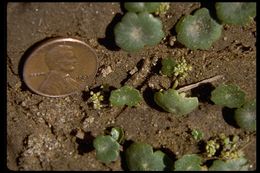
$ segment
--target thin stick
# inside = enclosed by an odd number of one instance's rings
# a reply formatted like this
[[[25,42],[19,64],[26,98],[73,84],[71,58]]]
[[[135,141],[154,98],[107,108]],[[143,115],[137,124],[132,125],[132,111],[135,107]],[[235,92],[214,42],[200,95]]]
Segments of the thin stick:
[[[212,77],[201,81],[196,83],[192,84],[182,87],[177,90],[178,92],[182,92],[190,90],[199,86],[200,84],[205,83],[209,83],[217,80],[224,77],[223,75],[218,75],[213,77]]]
[[[240,150],[244,150],[246,148],[253,142],[255,141],[253,140],[250,141],[243,146]]]

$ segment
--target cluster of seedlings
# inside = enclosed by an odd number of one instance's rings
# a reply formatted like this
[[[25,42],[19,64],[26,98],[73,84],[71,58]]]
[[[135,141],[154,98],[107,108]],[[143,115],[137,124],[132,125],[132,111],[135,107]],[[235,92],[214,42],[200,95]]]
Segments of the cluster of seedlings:
[[[226,136],[222,134],[206,141],[205,150],[204,154],[188,154],[184,155],[174,162],[166,154],[159,150],[154,151],[150,144],[134,142],[125,150],[121,147],[124,142],[124,130],[118,127],[114,127],[108,134],[98,136],[93,140],[93,145],[96,150],[96,156],[98,160],[106,164],[117,160],[122,151],[129,170],[141,171],[148,170],[173,170],[177,171],[192,170],[248,170],[249,165],[244,156],[241,145],[241,139],[237,136]],[[212,18],[207,8],[198,9],[193,15],[183,16],[177,23],[175,27],[177,35],[177,41],[184,45],[191,50],[206,50],[210,48],[214,42],[220,38],[223,24],[245,25],[256,16],[256,3],[226,3],[218,2],[215,6],[217,19]],[[161,20],[156,16],[166,13],[169,8],[169,3],[130,3],[124,3],[124,6],[127,11],[120,22],[116,24],[114,31],[116,44],[125,51],[130,52],[138,52],[146,46],[157,45],[165,36]],[[179,81],[185,79],[193,68],[184,59],[181,61],[175,61],[171,56],[162,60],[160,74],[169,77],[173,82],[172,87],[167,90],[162,90],[155,92],[153,97],[156,104],[164,110],[175,116],[181,117],[187,115],[198,107],[199,101],[197,97],[191,97],[187,95],[186,90],[177,89]],[[252,132],[256,132],[256,99],[247,101],[245,99],[246,94],[236,84],[220,84],[211,93],[211,101],[216,105],[225,107],[235,109],[233,117],[238,126],[246,131]],[[111,91],[108,100],[110,107],[131,107],[138,106],[143,100],[142,96],[139,90],[129,85],[125,85],[120,88]],[[100,110],[103,107],[102,102],[104,98],[101,92],[94,93],[92,90],[90,100],[93,104],[94,109]],[[203,132],[194,129],[191,133],[195,140],[200,141],[203,137]],[[206,162],[210,160],[214,160],[209,166]]]
[[[124,132],[122,128],[118,127],[113,127],[108,134],[98,136],[94,139],[93,144],[96,151],[96,157],[99,161],[103,163],[108,164],[119,159],[121,155],[126,162],[128,170],[133,171],[208,171],[217,171],[248,170],[249,166],[247,159],[244,156],[243,149],[246,145],[242,146],[242,141],[237,135],[231,136],[226,136],[225,134],[221,134],[208,140],[205,145],[204,152],[200,154],[186,154],[174,161],[165,153],[158,149],[154,149],[151,145],[141,142],[134,142],[124,151],[123,147],[124,141]],[[207,163],[212,160],[211,164]]]

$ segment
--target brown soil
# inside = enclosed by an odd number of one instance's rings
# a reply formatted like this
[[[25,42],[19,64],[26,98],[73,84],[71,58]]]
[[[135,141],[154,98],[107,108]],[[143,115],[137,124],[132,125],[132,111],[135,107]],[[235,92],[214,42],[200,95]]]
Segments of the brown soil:
[[[105,165],[95,159],[95,152],[91,143],[94,137],[103,133],[107,127],[120,126],[125,130],[126,141],[144,142],[164,151],[171,157],[175,159],[185,154],[201,152],[198,143],[193,138],[190,131],[196,129],[203,131],[205,141],[221,132],[227,135],[236,134],[243,139],[249,138],[251,142],[244,150],[245,156],[249,161],[250,169],[256,169],[256,135],[248,133],[234,126],[227,111],[209,102],[206,97],[213,86],[209,85],[195,89],[192,94],[201,94],[199,108],[183,118],[178,118],[171,114],[161,111],[155,104],[152,98],[155,90],[169,88],[170,83],[169,79],[158,74],[158,68],[154,68],[142,78],[138,79],[140,83],[138,88],[142,92],[144,99],[140,106],[133,108],[120,109],[107,107],[100,110],[94,110],[91,105],[87,105],[88,92],[84,91],[78,94],[63,98],[49,98],[32,93],[24,84],[21,77],[22,59],[27,49],[37,42],[50,37],[60,36],[77,38],[89,44],[98,54],[99,70],[90,89],[96,88],[103,84],[107,84],[112,87],[118,88],[131,79],[130,71],[143,62],[142,59],[152,59],[156,57],[160,59],[170,56],[180,60],[183,56],[194,69],[187,78],[179,86],[187,85],[217,75],[224,74],[225,78],[212,83],[216,86],[221,83],[232,83],[236,84],[245,91],[248,100],[256,97],[256,25],[255,20],[245,27],[233,26],[224,26],[221,38],[207,51],[191,51],[176,42],[172,45],[168,44],[175,34],[173,27],[182,15],[189,14],[196,9],[201,7],[201,3],[171,3],[169,11],[161,17],[167,38],[155,47],[147,47],[135,54],[130,54],[118,49],[114,44],[112,30],[114,25],[123,14],[120,3],[9,3],[7,7],[7,103],[7,165],[10,170],[126,170],[125,165],[120,157],[116,162]],[[80,128],[86,134],[84,139],[77,138],[76,133]],[[155,86],[153,90],[148,86]]]

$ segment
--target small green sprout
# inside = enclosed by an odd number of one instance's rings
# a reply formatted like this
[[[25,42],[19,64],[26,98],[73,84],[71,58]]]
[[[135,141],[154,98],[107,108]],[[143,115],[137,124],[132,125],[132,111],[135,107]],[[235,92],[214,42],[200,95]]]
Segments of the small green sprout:
[[[239,136],[235,135],[231,138],[232,137],[226,137],[225,134],[221,133],[219,136],[219,138],[222,140],[220,141],[222,148],[220,154],[220,158],[227,160],[239,158],[243,156],[243,152],[242,151],[238,149]]]
[[[183,60],[175,62],[173,59],[169,57],[170,58],[163,59],[162,61],[162,65],[161,72],[163,75],[167,75],[169,77],[174,77],[174,84],[172,88],[175,89],[178,85],[180,80],[184,80],[188,75],[188,72],[192,70],[192,66],[188,64],[187,63],[183,56],[182,59]]]
[[[104,97],[101,93],[101,92],[94,93],[92,90],[90,93],[91,96],[90,99],[93,104],[94,109],[100,110],[103,106],[101,103],[104,99]]]
[[[122,106],[126,105],[132,107],[132,106],[136,106],[142,99],[142,97],[139,91],[139,90],[136,89],[130,86],[127,86],[127,85],[118,89],[111,91],[111,96],[110,94],[109,100],[112,106]]]
[[[116,44],[121,48],[126,51],[129,52],[136,52],[140,50],[146,46],[146,45],[151,46],[157,45],[162,39],[164,36],[163,27],[162,23],[160,19],[156,18],[151,14],[144,12],[138,14],[131,12],[127,12],[123,17],[121,21],[122,22],[117,23],[114,29],[115,39]]]
[[[173,164],[172,162],[166,154],[159,150],[153,152],[153,148],[149,144],[141,143],[134,143],[128,148],[127,149],[125,154],[126,156],[126,162],[128,167],[130,171],[159,171],[170,170],[171,165]]]
[[[206,147],[207,157],[211,157],[215,155],[216,151],[220,148],[220,145],[215,141],[217,140],[210,140],[208,141],[207,142]]]
[[[202,132],[198,130],[194,129],[194,131],[193,129],[191,133],[193,137],[193,138],[198,141],[202,139],[204,135],[203,132]]]
[[[155,14],[158,15],[162,15],[166,14],[166,13],[170,7],[170,3],[160,3],[160,4],[159,8],[156,9]]]
[[[118,156],[119,156],[119,152],[120,146],[118,142],[112,137],[108,135],[100,135],[95,138],[93,142],[93,145],[96,150],[96,156],[98,160],[102,162],[107,164],[113,161],[117,160]]]
[[[172,58],[168,57],[170,58],[163,59],[162,62],[162,67],[161,72],[163,75],[167,75],[169,77],[175,76],[174,77],[179,79],[182,80],[188,75],[188,72],[192,70],[192,66],[188,64],[187,63],[185,59],[183,57],[182,59],[179,63],[179,61],[175,62]]]
[[[196,154],[187,154],[183,156],[174,163],[174,171],[202,171],[203,169],[201,165],[202,163],[202,158]]]
[[[219,18],[222,23],[227,24],[244,25],[245,25],[256,16],[256,3],[254,2],[228,2],[230,3],[224,2],[218,2],[215,4],[217,17]]]
[[[213,139],[207,141],[206,148],[206,152],[208,157],[216,156],[220,158],[225,160],[236,159],[244,156],[244,153],[239,148],[240,139],[239,136],[235,135],[227,137],[225,134],[221,133],[221,134]]]
[[[174,76],[180,78],[178,79],[182,80],[187,77],[188,73],[188,72],[192,70],[192,66],[188,64],[187,63],[185,59],[183,57],[181,62],[177,62],[177,64],[174,69]]]
[[[185,115],[189,113],[198,107],[199,102],[197,97],[185,97],[185,93],[180,93],[179,95],[178,91],[177,91],[173,89],[168,89],[170,90],[156,92],[154,96],[154,99],[156,103],[166,111],[178,115]]]
[[[243,105],[245,101],[245,94],[238,86],[231,84],[227,85],[225,84],[221,84],[215,89],[211,92],[211,100],[217,105],[224,106],[230,108],[237,108]]]
[[[192,50],[200,49],[205,50],[209,49],[213,43],[214,42],[220,38],[222,30],[222,26],[212,19],[209,13],[209,11],[205,8],[201,8],[194,13],[194,15],[188,15],[181,18],[178,22],[176,26],[177,38],[178,41],[187,47]]]
[[[162,65],[161,72],[163,75],[167,75],[168,77],[172,77],[174,74],[174,70],[177,63],[173,60],[174,59],[169,57],[162,60]]]
[[[238,158],[224,161],[222,160],[215,160],[211,166],[209,167],[209,171],[247,171],[249,167],[247,159],[243,158],[245,157],[242,157]]]
[[[240,127],[245,130],[250,131],[256,131],[256,99],[253,100],[246,103],[240,108],[236,109],[235,112],[234,118],[239,127]]]
[[[113,138],[119,143],[123,143],[124,139],[124,132],[122,128],[118,127],[113,127],[111,130],[110,135],[111,133],[112,138]]]
[[[125,2],[124,5],[125,9],[130,12],[146,12],[151,13],[156,12],[158,8],[159,8],[161,3],[153,2]]]

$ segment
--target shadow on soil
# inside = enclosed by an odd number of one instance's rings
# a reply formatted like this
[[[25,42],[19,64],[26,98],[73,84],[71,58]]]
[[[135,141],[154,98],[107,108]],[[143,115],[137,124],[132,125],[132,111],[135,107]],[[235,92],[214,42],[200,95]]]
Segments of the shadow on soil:
[[[88,153],[94,150],[93,144],[93,140],[96,138],[91,134],[90,130],[89,132],[84,133],[84,138],[82,139],[78,138],[77,137],[76,142],[78,145],[78,149],[77,147],[78,153],[79,155],[83,155],[84,153]],[[71,135],[76,135],[75,132],[71,132]]]
[[[144,59],[142,59],[138,61],[136,65],[137,71],[140,71],[144,63]],[[128,73],[126,78],[121,81],[120,83],[122,86],[126,84],[125,83],[135,74],[131,75],[132,74]]]
[[[115,41],[114,28],[117,23],[120,22],[123,16],[122,14],[118,13],[117,13],[113,19],[108,25],[105,32],[105,38],[100,38],[98,39],[98,43],[104,46],[108,49],[112,51],[117,51],[121,49],[115,44]]]
[[[123,144],[123,152],[120,152],[121,162],[121,166],[124,171],[129,171],[128,167],[127,166],[126,158],[125,157],[125,153],[126,149],[130,147],[130,145],[134,143],[134,141],[130,140],[125,140]]]
[[[230,125],[236,128],[240,128],[239,127],[236,123],[234,119],[234,114],[236,109],[235,108],[231,109],[231,108],[224,107],[222,110],[222,114],[225,121],[226,122]]]
[[[191,90],[192,96],[194,97],[198,97],[199,102],[206,103],[206,102],[213,105],[214,103],[210,100],[211,94],[211,92],[216,88],[210,83],[204,83],[206,84],[202,84],[195,88]]]
[[[158,106],[154,100],[154,96],[155,90],[152,89],[148,87],[143,91],[143,97],[146,103],[152,108],[156,110],[162,112],[166,112],[159,106]]]
[[[169,149],[167,148],[161,148],[163,147],[160,148],[158,149],[167,155],[163,158],[164,163],[166,166],[164,170],[165,171],[171,171],[174,163],[177,159],[175,154]]]
[[[201,2],[201,8],[207,8],[209,11],[211,17],[220,24],[221,24],[221,20],[220,22],[217,16],[216,11],[215,4],[217,3],[212,1],[210,2]]]

